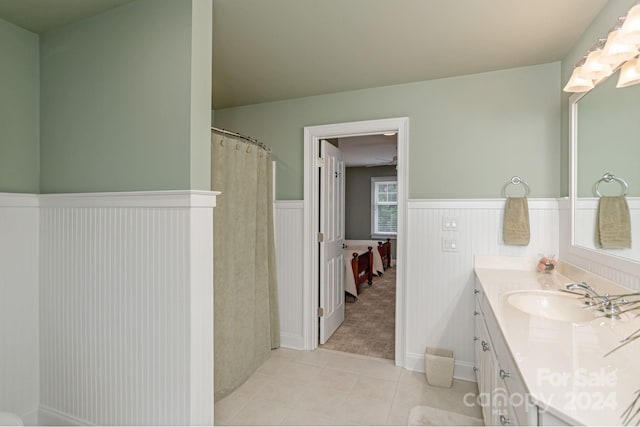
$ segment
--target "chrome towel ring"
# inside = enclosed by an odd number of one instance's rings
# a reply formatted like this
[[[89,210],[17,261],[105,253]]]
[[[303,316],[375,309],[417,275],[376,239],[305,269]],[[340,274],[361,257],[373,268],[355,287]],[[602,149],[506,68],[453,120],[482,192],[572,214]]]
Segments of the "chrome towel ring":
[[[527,183],[518,176],[514,176],[503,186],[501,194],[502,194],[502,197],[507,197],[506,192],[507,187],[510,185],[515,185],[513,186],[521,185],[525,188],[525,192],[524,197],[526,197],[529,195],[530,189]]]
[[[597,181],[594,185],[593,190],[598,197],[603,197],[599,191],[599,187],[600,183],[604,182],[609,183],[613,181],[617,182],[621,185],[622,189],[622,196],[626,196],[628,192],[629,187],[627,183],[624,179],[617,177],[612,174],[608,172],[603,175],[603,177]]]

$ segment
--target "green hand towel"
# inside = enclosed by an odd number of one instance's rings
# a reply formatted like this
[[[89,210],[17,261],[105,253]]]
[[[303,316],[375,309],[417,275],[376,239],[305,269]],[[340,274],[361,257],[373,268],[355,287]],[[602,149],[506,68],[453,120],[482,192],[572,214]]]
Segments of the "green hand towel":
[[[596,219],[595,241],[597,246],[604,249],[616,249],[631,248],[631,225],[629,208],[625,196],[601,196],[599,202]]]
[[[506,245],[514,245],[525,246],[529,244],[530,238],[530,230],[528,206],[528,202],[526,197],[507,197],[504,214],[503,227],[503,240]]]

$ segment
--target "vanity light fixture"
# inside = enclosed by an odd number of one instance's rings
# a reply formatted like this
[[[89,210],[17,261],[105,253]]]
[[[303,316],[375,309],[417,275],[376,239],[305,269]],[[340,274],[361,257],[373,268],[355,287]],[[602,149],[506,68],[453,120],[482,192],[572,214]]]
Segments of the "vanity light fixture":
[[[640,77],[639,58],[634,59],[626,62],[622,67],[620,72],[620,76],[616,87],[621,88],[629,86],[640,83]]]
[[[620,41],[629,44],[640,44],[640,4],[636,4],[631,8],[627,14],[626,18],[620,29]]]
[[[615,29],[610,34],[600,56],[600,61],[609,64],[614,68],[615,68],[624,62],[632,59],[639,55],[639,51],[636,45],[622,42],[619,37],[620,29]]]
[[[587,59],[582,67],[582,73],[583,77],[596,81],[607,77],[613,73],[611,65],[602,60],[602,54],[603,50],[597,48],[593,50],[587,55]]]
[[[582,66],[576,66],[567,84],[563,90],[566,92],[585,92],[593,89],[594,85],[593,80],[585,77],[582,74]]]
[[[586,57],[581,60],[575,67],[567,85],[562,89],[566,92],[586,92],[618,70],[621,69],[618,83],[616,87],[620,88],[640,83],[640,69],[638,62],[640,39],[640,1],[630,9],[626,16],[618,19],[618,23],[608,35],[607,39],[600,39],[589,51]]]

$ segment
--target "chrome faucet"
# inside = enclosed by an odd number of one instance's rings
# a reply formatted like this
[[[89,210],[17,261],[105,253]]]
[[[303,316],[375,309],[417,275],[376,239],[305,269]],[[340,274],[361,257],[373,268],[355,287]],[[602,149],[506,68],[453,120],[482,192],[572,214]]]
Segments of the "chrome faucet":
[[[620,319],[619,313],[620,315],[621,310],[614,300],[610,300],[608,292],[604,295],[600,295],[589,285],[585,282],[580,283],[574,283],[566,286],[567,290],[581,290],[585,292],[584,299],[585,297],[585,305],[591,306],[598,305],[598,310],[605,313],[605,317],[613,319]]]
[[[589,285],[585,282],[580,283],[576,283],[570,284],[566,286],[567,290],[581,290],[586,292],[584,296],[585,296],[585,305],[591,306],[597,304],[593,300],[593,298],[600,298],[600,295]]]

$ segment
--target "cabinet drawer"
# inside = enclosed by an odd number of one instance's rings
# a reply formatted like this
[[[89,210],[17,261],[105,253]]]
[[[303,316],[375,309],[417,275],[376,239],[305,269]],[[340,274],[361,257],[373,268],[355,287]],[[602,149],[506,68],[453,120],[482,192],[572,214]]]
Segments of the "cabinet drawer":
[[[502,411],[504,412],[498,415],[498,425],[509,426],[513,426],[526,425],[521,423],[517,417],[513,407],[509,405]]]
[[[480,311],[484,312],[485,297],[483,289],[479,282],[476,280],[474,288],[474,293],[476,304],[480,306]]]
[[[528,392],[525,387],[523,379],[515,365],[515,363],[509,354],[503,354],[499,359],[499,370],[498,374],[510,396],[510,403],[512,406],[512,410],[519,425],[528,425],[530,417],[529,412],[535,409],[529,399]]]
[[[529,413],[535,409],[529,400],[528,391],[525,386],[522,378],[500,329],[491,310],[485,310],[484,317],[488,331],[490,331],[491,340],[498,364],[496,375],[499,379],[499,383],[506,391],[508,401],[511,405],[511,410],[513,425],[526,425],[530,424],[530,418]]]

